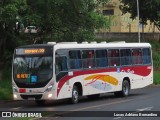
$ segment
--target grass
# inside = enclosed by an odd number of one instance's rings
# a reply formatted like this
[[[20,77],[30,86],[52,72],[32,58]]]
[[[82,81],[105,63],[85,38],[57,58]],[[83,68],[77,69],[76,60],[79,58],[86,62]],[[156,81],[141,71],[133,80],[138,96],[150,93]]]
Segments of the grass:
[[[3,75],[1,80],[0,81],[0,100],[12,100],[12,88],[11,73],[11,69],[4,69],[2,73],[2,75]]]
[[[160,71],[154,71],[154,77],[153,75],[154,81],[154,83],[155,85],[160,84]]]
[[[0,80],[0,100],[11,100],[12,98],[12,89],[11,82],[12,84],[11,80],[9,81],[10,80],[3,81],[5,80]]]

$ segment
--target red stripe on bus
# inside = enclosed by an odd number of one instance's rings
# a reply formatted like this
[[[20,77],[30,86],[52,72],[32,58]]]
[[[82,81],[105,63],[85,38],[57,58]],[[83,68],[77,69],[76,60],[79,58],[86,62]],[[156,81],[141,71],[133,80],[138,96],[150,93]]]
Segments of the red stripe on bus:
[[[68,76],[68,75],[63,77],[61,80],[59,80],[57,92],[57,96],[58,96],[60,91],[64,84],[72,78],[75,77],[82,75],[89,74],[99,73],[106,72],[118,72],[118,68],[104,68],[106,69],[101,69],[95,70],[97,69],[93,70],[94,69],[90,70],[74,71],[73,74],[73,76]],[[127,73],[132,72],[134,74],[139,75],[144,77],[149,75],[151,73],[152,67],[153,66],[133,66],[129,67],[123,67],[121,68],[120,66],[120,72],[122,72],[122,71]]]

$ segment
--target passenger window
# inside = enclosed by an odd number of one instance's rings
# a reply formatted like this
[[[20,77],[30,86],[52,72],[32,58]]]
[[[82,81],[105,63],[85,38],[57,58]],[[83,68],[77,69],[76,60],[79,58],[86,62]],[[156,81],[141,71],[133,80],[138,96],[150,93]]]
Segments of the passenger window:
[[[109,65],[110,66],[119,66],[120,64],[120,58],[119,53],[119,49],[111,49],[109,50],[108,51]]]
[[[83,50],[82,53],[82,58],[83,68],[93,68],[95,65],[94,60],[95,62],[94,55],[94,50]]]
[[[121,60],[121,64],[122,66],[125,65],[123,66],[127,65],[131,65],[131,50],[129,49],[122,49],[120,50]]]
[[[104,67],[108,66],[107,54],[107,50],[96,50],[96,67]]]
[[[67,60],[66,56],[59,56],[57,57],[56,58],[56,62],[55,60],[56,63],[55,68],[56,66],[55,71],[56,69],[56,74],[60,73],[62,71],[67,71],[68,70],[67,65]]]
[[[70,69],[80,69],[82,67],[81,58],[81,52],[78,50],[72,50],[74,51],[69,51],[69,56],[70,62],[69,60],[70,65]]]
[[[142,49],[143,55],[143,64],[150,64],[151,62],[151,58],[150,49],[148,48],[144,48]]]
[[[132,49],[132,63],[135,64],[142,64],[142,50],[140,49]]]

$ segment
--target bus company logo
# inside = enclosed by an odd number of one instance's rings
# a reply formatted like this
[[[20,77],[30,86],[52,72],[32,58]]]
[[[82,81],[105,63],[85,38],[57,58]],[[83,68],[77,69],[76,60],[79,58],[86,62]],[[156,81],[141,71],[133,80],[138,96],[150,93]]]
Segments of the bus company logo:
[[[11,112],[2,112],[2,117],[11,117]]]
[[[109,83],[116,86],[117,84],[118,86],[118,80],[115,78],[109,75],[104,75],[94,74],[96,75],[92,75],[85,78],[86,81],[91,81],[84,86],[86,86],[95,82],[98,80],[103,81],[105,83]]]

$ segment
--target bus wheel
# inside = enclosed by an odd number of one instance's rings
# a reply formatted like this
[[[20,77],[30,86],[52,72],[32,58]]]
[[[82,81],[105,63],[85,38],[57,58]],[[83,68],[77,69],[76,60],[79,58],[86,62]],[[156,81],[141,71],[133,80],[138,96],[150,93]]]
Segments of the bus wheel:
[[[43,106],[45,104],[45,100],[35,100],[36,104],[39,106]]]
[[[130,85],[128,81],[126,80],[124,80],[122,84],[122,91],[114,92],[114,95],[118,97],[125,97],[129,95],[130,91]]]
[[[121,93],[123,97],[128,96],[130,91],[130,86],[128,81],[126,80],[124,80],[122,85],[122,89]]]
[[[78,103],[79,99],[79,94],[78,87],[77,86],[73,86],[72,93],[71,103],[72,102],[74,104]]]

